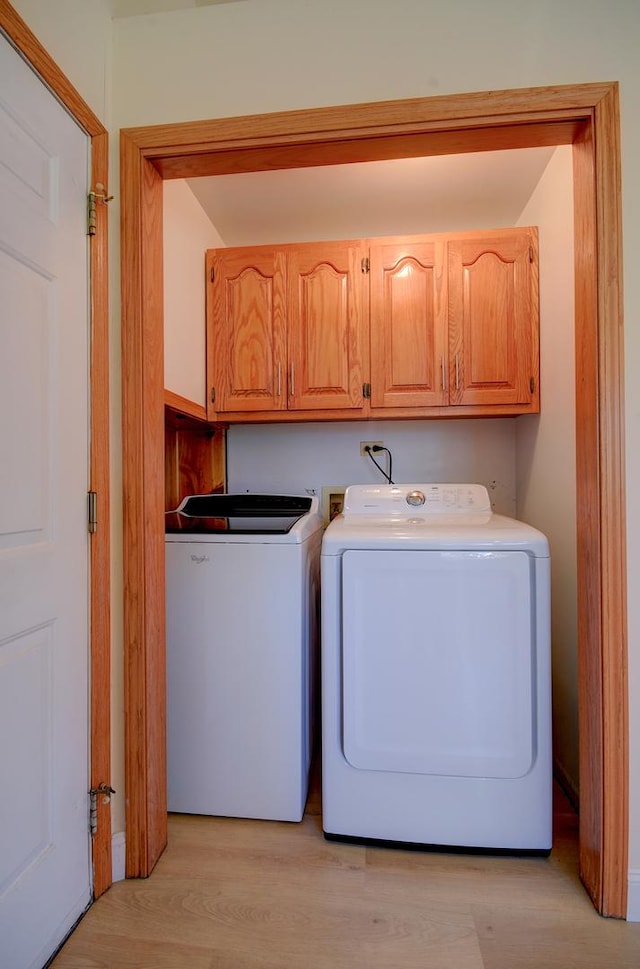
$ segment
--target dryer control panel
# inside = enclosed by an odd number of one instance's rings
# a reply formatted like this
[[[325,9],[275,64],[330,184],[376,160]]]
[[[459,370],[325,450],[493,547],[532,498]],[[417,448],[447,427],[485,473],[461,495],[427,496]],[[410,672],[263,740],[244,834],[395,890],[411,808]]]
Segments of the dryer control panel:
[[[379,516],[384,517],[417,513],[422,516],[444,514],[448,516],[491,514],[491,505],[487,488],[478,484],[454,483],[412,483],[391,485],[353,485],[346,488],[343,511],[344,517],[358,515]]]

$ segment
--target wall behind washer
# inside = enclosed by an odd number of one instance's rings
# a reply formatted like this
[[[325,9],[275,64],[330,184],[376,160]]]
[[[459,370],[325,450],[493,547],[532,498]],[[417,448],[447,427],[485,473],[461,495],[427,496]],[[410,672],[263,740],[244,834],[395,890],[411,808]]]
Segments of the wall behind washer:
[[[496,511],[514,516],[516,506],[515,475],[515,425],[513,420],[488,420],[430,421],[381,421],[272,425],[239,425],[229,428],[227,458],[229,491],[314,492],[321,496],[323,487],[365,483],[384,483],[385,479],[368,457],[360,456],[360,441],[382,441],[393,453],[393,480],[398,483],[459,481],[486,484]],[[377,460],[386,469],[386,455],[378,454]]]

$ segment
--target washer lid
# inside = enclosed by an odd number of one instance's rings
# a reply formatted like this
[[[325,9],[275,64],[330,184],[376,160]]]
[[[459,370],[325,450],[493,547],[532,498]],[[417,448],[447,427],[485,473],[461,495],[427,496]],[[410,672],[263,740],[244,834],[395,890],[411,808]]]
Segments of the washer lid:
[[[165,529],[167,533],[184,532],[193,532],[201,534],[231,533],[248,535],[255,534],[287,534],[305,516],[316,510],[317,500],[310,497],[245,493],[235,494],[212,494],[186,496],[176,510],[165,515]]]

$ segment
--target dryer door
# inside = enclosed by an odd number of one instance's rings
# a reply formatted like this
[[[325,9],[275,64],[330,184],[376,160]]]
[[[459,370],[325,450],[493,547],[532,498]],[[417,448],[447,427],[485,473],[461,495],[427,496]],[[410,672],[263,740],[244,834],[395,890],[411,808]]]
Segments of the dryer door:
[[[528,773],[535,759],[534,701],[535,639],[533,621],[533,565],[526,552],[349,550],[343,556],[342,600],[343,652],[343,753],[348,762],[357,769],[475,777],[516,778]]]

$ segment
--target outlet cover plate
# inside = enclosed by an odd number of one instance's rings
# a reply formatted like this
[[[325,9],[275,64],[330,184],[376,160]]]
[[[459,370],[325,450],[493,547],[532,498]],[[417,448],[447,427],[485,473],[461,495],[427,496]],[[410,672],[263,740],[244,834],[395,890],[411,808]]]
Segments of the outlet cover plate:
[[[383,441],[360,441],[360,455],[367,458],[368,454],[366,448],[376,446],[383,447]]]

